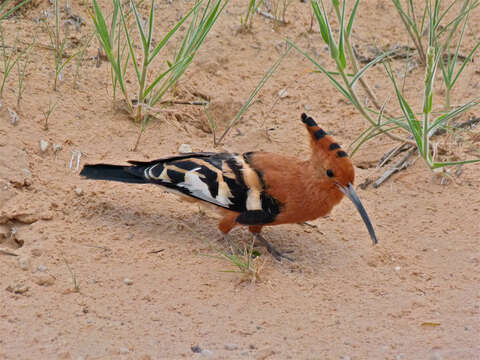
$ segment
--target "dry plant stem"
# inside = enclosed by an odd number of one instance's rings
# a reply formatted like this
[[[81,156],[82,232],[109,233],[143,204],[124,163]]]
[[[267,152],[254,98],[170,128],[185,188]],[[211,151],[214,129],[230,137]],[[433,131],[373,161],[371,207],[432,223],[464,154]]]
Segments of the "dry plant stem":
[[[359,99],[355,91],[348,80],[344,72],[340,71],[340,73],[343,79],[344,83],[347,87],[353,99],[357,105],[354,105],[357,109],[372,125],[377,126],[376,122],[372,119],[370,115],[361,104]],[[382,129],[382,128],[378,127],[378,130],[383,134],[389,137],[390,139],[404,143],[409,143],[413,145],[417,145],[413,140],[401,138],[401,137],[394,135],[389,132]]]
[[[136,141],[132,149],[130,150],[133,151],[137,151],[137,149],[141,139],[141,137],[144,131],[145,130],[141,127],[138,134]]]
[[[480,117],[478,117],[466,121],[454,126],[454,130],[455,129],[465,128],[469,126],[474,125],[480,122]],[[446,133],[446,130],[444,129],[439,128],[431,135],[433,136],[437,136]]]
[[[421,43],[413,33],[408,23],[405,19],[403,15],[399,12],[400,17],[406,28],[415,46],[419,53],[420,63],[421,61],[422,66],[426,66],[426,57],[425,52]]]
[[[377,169],[382,167],[400,152],[403,150],[404,151],[411,149],[413,145],[404,143],[399,145],[398,145],[391,150],[384,154],[377,165]]]
[[[177,104],[184,105],[188,105],[205,106],[209,104],[209,102],[203,101],[191,101],[173,100],[162,100],[164,101],[160,101],[159,104],[165,104],[170,105]]]
[[[353,49],[351,45],[349,36],[345,36],[344,40],[345,42],[345,46],[347,50],[348,56],[351,61],[351,66],[354,74],[357,74],[359,72],[358,61],[354,53]],[[366,81],[362,76],[358,80],[366,92],[368,96],[378,111],[381,109],[381,105],[379,104],[375,95]],[[341,19],[341,16],[339,7],[334,6],[336,13],[338,19]]]
[[[0,248],[0,254],[4,255],[15,256],[19,256],[19,255],[13,252],[6,248]]]
[[[283,19],[278,18],[278,19],[272,14],[270,12],[264,11],[260,9],[257,9],[257,13],[271,20],[273,20],[277,22],[277,23],[288,24],[288,22],[287,22]]]
[[[395,164],[388,170],[379,178],[374,182],[372,186],[375,188],[377,188],[393,175],[395,173],[402,170],[406,169],[410,164],[408,161],[411,156],[413,155],[416,150],[416,148],[411,148],[400,161]]]
[[[381,168],[390,160],[394,157],[400,152],[410,150],[412,149],[413,145],[409,143],[404,143],[394,147],[394,148],[385,153],[381,158],[376,168]],[[453,127],[455,129],[459,129],[474,125],[480,122],[480,116],[466,121],[459,124]],[[437,128],[435,132],[431,135],[432,137],[441,135],[446,133],[448,131],[441,128]]]
[[[368,83],[366,81],[364,77],[360,77],[358,81],[359,81],[361,85],[364,89],[367,95],[378,111],[383,107],[378,103],[378,102],[376,97]],[[352,69],[355,74],[359,72],[358,61],[353,51],[350,42],[349,37],[345,38],[345,43],[347,50],[348,55],[351,61]],[[385,114],[390,116],[386,110],[382,110]]]

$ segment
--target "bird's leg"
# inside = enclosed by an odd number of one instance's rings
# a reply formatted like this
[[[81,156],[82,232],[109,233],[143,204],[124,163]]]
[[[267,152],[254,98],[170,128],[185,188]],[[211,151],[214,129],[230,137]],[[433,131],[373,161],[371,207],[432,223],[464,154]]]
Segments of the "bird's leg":
[[[238,247],[234,245],[232,240],[230,236],[228,234],[236,225],[235,219],[236,215],[235,213],[229,211],[225,211],[224,216],[220,222],[218,226],[218,228],[221,234],[221,240],[223,237],[223,240],[227,242],[232,252],[238,252]]]
[[[277,261],[281,261],[283,257],[284,258],[291,261],[295,260],[289,256],[285,254],[290,252],[292,251],[287,251],[283,253],[279,251],[264,238],[260,233],[261,226],[258,230],[256,226],[250,226],[249,229],[253,236],[254,240],[254,242],[258,242],[260,245],[264,246],[267,250]]]
[[[218,241],[222,241],[227,243],[229,247],[232,254],[237,253],[240,251],[238,247],[234,244],[231,237],[228,233],[224,233],[220,231],[220,235],[219,236],[216,240]]]

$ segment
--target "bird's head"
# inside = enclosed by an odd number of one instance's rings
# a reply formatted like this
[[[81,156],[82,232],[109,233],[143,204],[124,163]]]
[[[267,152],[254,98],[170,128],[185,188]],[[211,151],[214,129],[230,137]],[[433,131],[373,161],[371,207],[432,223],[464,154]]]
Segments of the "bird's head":
[[[351,200],[359,212],[368,230],[374,244],[378,242],[373,227],[366,211],[359,199],[353,187],[355,174],[353,165],[346,152],[342,150],[339,144],[321,128],[316,123],[312,118],[303,113],[301,117],[302,121],[305,125],[310,135],[311,146],[312,150],[312,161],[319,172],[318,176],[323,178],[325,184],[330,184],[333,188],[337,188]]]

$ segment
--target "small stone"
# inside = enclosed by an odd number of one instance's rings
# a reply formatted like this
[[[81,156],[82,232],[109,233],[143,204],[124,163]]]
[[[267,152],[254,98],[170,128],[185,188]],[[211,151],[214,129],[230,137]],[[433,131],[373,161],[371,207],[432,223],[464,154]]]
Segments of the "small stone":
[[[229,351],[233,351],[238,349],[238,346],[234,344],[225,344],[224,347],[224,349]]]
[[[305,111],[311,111],[312,109],[311,105],[307,104],[305,104],[304,107]]]
[[[204,349],[201,351],[201,355],[206,356],[212,356],[213,354],[213,352],[207,349]]]
[[[119,350],[119,353],[122,354],[127,354],[129,353],[129,349],[125,347],[121,347]]]
[[[196,345],[191,347],[192,352],[196,353],[200,353],[202,352],[202,348],[201,350],[200,346]]]
[[[18,260],[20,268],[25,271],[27,271],[30,267],[30,259],[28,256],[24,255],[22,256],[20,256]]]
[[[131,279],[127,278],[126,278],[123,280],[124,284],[129,285],[129,286],[133,284],[133,281]]]
[[[42,286],[50,286],[54,284],[55,280],[55,278],[54,277],[47,274],[37,274],[33,279],[33,280],[37,285]]]
[[[278,94],[279,98],[285,98],[289,96],[287,90],[285,89],[283,89],[279,91]]]
[[[54,152],[55,153],[56,153],[61,150],[62,150],[62,145],[60,144],[52,144],[52,148]]]
[[[35,248],[31,250],[31,255],[36,257],[40,257],[42,254],[42,250],[37,248]]]
[[[395,271],[400,271],[401,269],[401,267],[400,266],[396,266],[395,269]]]
[[[22,283],[20,283],[13,285],[9,285],[6,289],[6,291],[17,294],[25,294],[29,289],[29,287]]]
[[[25,169],[22,169],[24,185],[28,187],[29,186],[32,184],[32,175],[31,171],[27,168],[23,168]]]
[[[75,190],[76,195],[78,196],[82,196],[83,194],[83,189],[79,187],[76,187]]]
[[[47,142],[49,141],[46,141],[42,139],[41,141],[40,139],[40,148],[41,152],[46,152],[48,148],[49,143]]]
[[[17,113],[13,110],[12,109],[7,107],[8,112],[10,116],[12,125],[16,126],[19,120],[19,117]]]
[[[47,267],[44,265],[42,264],[38,266],[37,269],[37,270],[41,272],[45,272],[47,271]]]
[[[192,149],[190,145],[188,144],[181,144],[178,150],[179,153],[191,153],[192,151]]]

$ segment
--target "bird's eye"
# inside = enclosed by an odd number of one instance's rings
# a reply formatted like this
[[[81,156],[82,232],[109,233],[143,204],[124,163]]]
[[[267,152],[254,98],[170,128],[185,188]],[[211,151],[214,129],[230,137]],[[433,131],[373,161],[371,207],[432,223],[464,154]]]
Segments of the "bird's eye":
[[[332,178],[333,176],[334,178],[334,172],[332,170],[328,169],[326,172],[327,176]]]

